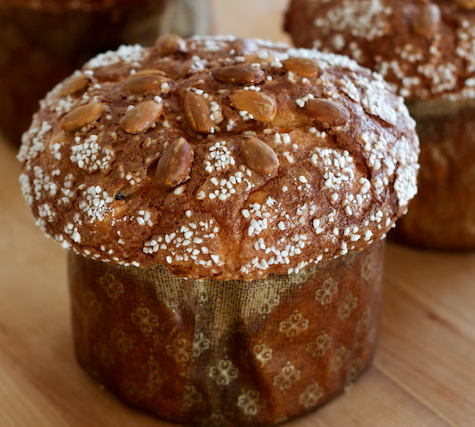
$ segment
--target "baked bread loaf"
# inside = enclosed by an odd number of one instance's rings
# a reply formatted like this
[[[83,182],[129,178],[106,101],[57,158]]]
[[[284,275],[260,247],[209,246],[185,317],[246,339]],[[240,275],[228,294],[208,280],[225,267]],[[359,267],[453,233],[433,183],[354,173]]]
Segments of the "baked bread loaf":
[[[308,47],[315,46],[324,50],[348,55],[363,65],[380,73],[407,101],[408,108],[418,124],[417,130],[421,140],[421,172],[418,185],[419,193],[411,204],[408,215],[398,222],[398,227],[389,236],[404,243],[422,247],[454,250],[475,248],[475,188],[473,184],[473,173],[475,162],[473,155],[473,100],[475,96],[475,2],[466,0],[402,1],[387,0],[365,1],[338,0],[330,2],[324,1],[292,0],[286,15],[285,26],[297,46]]]
[[[98,56],[52,90],[42,102],[18,156],[25,168],[21,180],[23,193],[42,229],[71,251],[69,265],[75,352],[82,366],[121,399],[162,419],[203,426],[267,425],[295,417],[326,403],[358,378],[371,361],[375,346],[376,322],[380,306],[384,237],[416,192],[418,140],[406,107],[381,78],[347,58],[258,40],[223,37],[196,37],[185,40],[173,35],[160,37],[152,48],[125,46]]]
[[[0,104],[0,131],[13,143],[20,145],[22,133],[28,129],[33,113],[37,111],[39,102],[53,86],[71,74],[93,56],[110,49],[117,49],[119,45],[139,43],[151,45],[159,34],[160,20],[167,0],[12,0],[0,0],[0,96],[2,100]]]
[[[156,263],[164,264],[176,275],[224,280],[265,278],[269,273],[286,274],[366,246],[382,238],[416,193],[418,143],[413,123],[401,98],[393,94],[381,78],[343,57],[268,45],[264,42],[218,38],[183,40],[173,36],[160,38],[153,48],[126,47],[98,56],[48,94],[25,137],[19,156],[23,164],[22,189],[41,228],[64,246],[93,259],[144,267]]]

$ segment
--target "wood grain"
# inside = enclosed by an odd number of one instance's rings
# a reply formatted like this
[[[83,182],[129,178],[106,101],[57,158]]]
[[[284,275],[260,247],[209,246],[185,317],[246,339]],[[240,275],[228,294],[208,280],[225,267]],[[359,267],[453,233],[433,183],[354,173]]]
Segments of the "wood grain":
[[[390,247],[387,256],[386,285],[381,322],[381,337],[376,365],[402,382],[415,396],[419,396],[443,417],[454,422],[457,426],[472,426],[475,418],[475,393],[473,389],[475,382],[475,319],[473,315],[475,296],[475,256],[471,254],[446,254],[417,251],[394,245]]]
[[[386,255],[385,288],[380,323],[379,342],[374,364],[350,390],[317,412],[290,422],[285,426],[294,427],[467,427],[475,424],[475,253],[436,253],[420,251],[389,244]],[[20,168],[15,158],[16,150],[0,138],[0,181],[3,194],[0,212],[0,427],[83,427],[98,426],[163,427],[171,425],[128,408],[103,389],[78,366],[73,355],[66,275],[66,252],[56,243],[45,238],[34,222],[22,197],[18,180]],[[282,13],[287,2],[283,0],[212,0],[216,10],[215,32],[287,40],[280,30]]]

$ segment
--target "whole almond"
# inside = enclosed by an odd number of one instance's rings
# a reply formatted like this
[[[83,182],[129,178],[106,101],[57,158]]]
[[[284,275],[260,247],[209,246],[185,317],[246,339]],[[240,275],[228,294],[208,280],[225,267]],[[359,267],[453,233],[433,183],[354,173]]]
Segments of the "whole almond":
[[[272,64],[273,63],[280,62],[280,60],[277,55],[269,52],[264,55],[262,55],[257,52],[250,52],[252,53],[244,54],[243,56],[246,64],[250,64],[249,65],[257,63],[262,64],[263,66]]]
[[[135,76],[150,75],[156,74],[164,76],[166,76],[166,74],[164,71],[156,69],[144,69],[142,70],[138,70],[135,75]]]
[[[106,104],[100,103],[92,103],[77,108],[73,110],[64,116],[61,122],[62,129],[68,131],[74,131],[81,128],[83,126],[99,119],[107,107]]]
[[[254,120],[263,122],[272,121],[277,113],[277,104],[274,98],[265,94],[251,90],[239,90],[230,95],[230,99],[234,107],[241,111],[246,111],[253,116]]]
[[[191,165],[193,157],[193,150],[192,148],[185,138],[179,138],[173,142],[165,149],[158,162],[156,170],[156,177],[159,183],[163,185],[171,188],[183,182],[188,178],[188,171]]]
[[[286,60],[282,61],[282,64],[285,69],[300,75],[304,77],[311,78],[317,76],[321,73],[321,69],[317,61],[313,59],[307,58],[291,58]]]
[[[188,91],[184,100],[184,110],[186,119],[191,128],[196,132],[201,133],[210,133],[215,123],[210,119],[211,113],[210,108],[204,96],[198,94],[193,91]]]
[[[156,74],[152,74],[150,75],[144,75],[131,78],[127,80],[124,84],[122,88],[124,92],[129,93],[134,93],[136,94],[148,92],[160,88],[162,84],[170,81],[169,79],[163,76]]]
[[[235,54],[238,55],[242,55],[246,53],[254,52],[258,50],[258,47],[254,40],[247,38],[239,38],[235,40],[230,44],[231,49],[233,49]]]
[[[211,73],[214,79],[222,83],[239,85],[244,84],[255,84],[260,82],[264,80],[265,74],[263,71],[257,68],[254,68],[246,64],[238,65],[224,67],[215,69],[211,71]]]
[[[245,162],[249,168],[261,174],[269,175],[276,171],[279,166],[279,160],[273,149],[263,141],[253,136],[249,136],[244,139],[241,144],[241,153]]]
[[[137,134],[145,131],[161,116],[163,109],[163,104],[151,101],[145,101],[128,111],[123,117],[120,122],[121,129],[130,134]]]
[[[439,26],[441,15],[439,7],[435,4],[422,4],[419,9],[414,16],[412,22],[412,28],[418,35],[429,38],[436,32]]]
[[[348,121],[350,114],[346,107],[331,100],[318,98],[319,99],[310,99],[308,102],[308,113],[316,120],[324,123],[330,126],[338,126],[342,125]]]
[[[186,41],[177,35],[172,34],[168,34],[162,36],[158,38],[155,44],[159,52],[163,55],[170,55],[178,53],[183,53],[187,51],[187,46]]]
[[[136,191],[136,189],[132,186],[130,184],[126,184],[126,185],[118,190],[114,195],[114,199],[118,201],[130,199],[130,198]]]
[[[60,92],[60,96],[64,96],[71,95],[75,94],[86,89],[91,81],[90,77],[86,75],[78,75],[80,76],[75,76],[65,81],[62,86]]]
[[[455,0],[456,5],[466,10],[471,10],[475,8],[475,0]]]

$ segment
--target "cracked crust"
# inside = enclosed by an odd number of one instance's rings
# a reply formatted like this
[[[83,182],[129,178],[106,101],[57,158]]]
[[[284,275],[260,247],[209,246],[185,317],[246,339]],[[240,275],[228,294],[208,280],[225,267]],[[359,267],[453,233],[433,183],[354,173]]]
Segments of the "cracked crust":
[[[384,237],[416,192],[418,144],[413,122],[402,101],[380,77],[347,58],[255,40],[237,40],[231,37],[205,37],[185,40],[159,39],[154,47],[125,46],[92,59],[72,77],[89,81],[86,87],[72,93],[70,79],[55,87],[44,99],[23,142],[19,156],[24,168],[21,180],[24,195],[44,232],[78,253],[102,261],[143,267],[162,262],[175,274],[193,278],[238,279],[260,279],[268,275],[297,273],[302,268],[363,248]],[[119,124],[126,113],[151,100],[163,106],[160,117],[136,133],[127,133]],[[237,110],[230,96],[238,90],[264,94],[276,103],[276,115],[253,116],[254,103],[249,102],[249,111]],[[80,106],[98,102],[107,105],[100,117],[73,131],[62,129],[62,118]],[[264,79],[247,84],[240,81],[228,83],[214,79],[212,70],[240,64],[264,71]],[[173,168],[156,167],[167,147],[182,137],[188,142],[186,161],[176,157],[179,180],[164,180],[163,174],[171,174]],[[324,98],[340,106],[345,122],[327,123],[328,113],[316,116],[311,100]],[[256,166],[256,158],[270,151],[254,140],[245,149],[257,150],[246,163],[241,144],[252,136],[269,146],[279,160],[271,159],[272,168]],[[133,78],[154,73],[167,78],[159,87],[146,80],[154,88],[145,91]],[[185,98],[191,91],[201,101],[193,103],[193,114],[185,114]],[[124,90],[129,87],[141,87],[140,94]],[[286,65],[287,58],[305,58]],[[241,78],[255,74],[246,69]],[[317,72],[307,73],[312,63]],[[201,129],[195,121],[209,124]]]

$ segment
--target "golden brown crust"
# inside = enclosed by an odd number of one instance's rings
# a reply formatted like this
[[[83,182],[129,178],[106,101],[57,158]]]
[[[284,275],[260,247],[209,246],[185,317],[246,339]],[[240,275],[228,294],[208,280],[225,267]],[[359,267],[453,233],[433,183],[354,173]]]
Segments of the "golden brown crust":
[[[285,26],[297,46],[308,47],[316,46],[324,51],[330,51],[348,55],[363,65],[382,74],[385,79],[397,86],[399,94],[409,99],[429,99],[435,97],[443,97],[453,99],[475,98],[475,9],[468,9],[460,6],[463,2],[451,0],[360,0],[292,0],[286,15]]]
[[[62,83],[48,94],[25,137],[19,157],[23,164],[22,189],[41,227],[51,236],[81,254],[106,261],[144,266],[157,262],[165,264],[173,273],[190,277],[213,277],[221,280],[262,278],[271,273],[287,274],[332,257],[363,248],[384,236],[416,192],[418,142],[413,123],[401,99],[391,92],[381,78],[344,57],[273,45],[263,41],[246,41],[225,37],[187,39],[174,54],[162,56],[163,46],[170,46],[169,39],[159,39],[155,47],[125,46],[92,59],[73,78],[84,75],[92,78],[86,89],[65,97]],[[62,130],[63,117],[78,107],[93,103],[107,105],[99,118],[74,131]],[[131,126],[138,132],[127,133],[120,124],[127,112],[147,102],[161,103],[161,114],[144,128],[134,128],[156,110],[144,107]],[[132,84],[144,92],[130,94],[130,80],[150,69],[161,70],[170,79],[158,88]],[[329,99],[340,108],[319,111],[311,99]],[[158,163],[164,152],[178,166],[175,171]],[[215,74],[217,69],[237,65],[246,65],[236,81],[236,69]],[[248,109],[239,111],[232,96],[238,90]],[[315,61],[318,72],[312,77],[301,77],[298,70],[308,76],[309,58]],[[255,84],[253,68],[263,71],[266,77]],[[301,64],[284,65],[289,57],[304,58]],[[246,144],[243,158],[241,143],[256,137]],[[264,155],[262,168],[254,162]],[[189,145],[175,143],[183,137]],[[177,144],[173,150],[165,151],[170,144]]]

